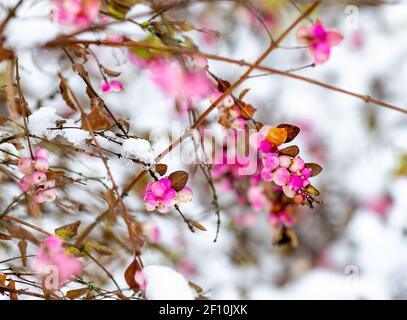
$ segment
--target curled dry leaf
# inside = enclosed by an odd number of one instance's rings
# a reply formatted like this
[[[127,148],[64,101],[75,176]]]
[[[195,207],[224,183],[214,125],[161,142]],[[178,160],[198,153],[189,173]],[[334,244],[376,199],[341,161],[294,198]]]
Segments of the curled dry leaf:
[[[117,77],[121,75],[121,72],[119,72],[109,69],[104,66],[101,66],[102,69],[105,74],[111,77]]]
[[[39,240],[30,232],[23,228],[18,226],[16,226],[6,221],[2,221],[2,225],[9,233],[13,238],[16,238],[28,240],[36,244],[39,244]]]
[[[106,246],[102,244],[101,244],[94,240],[90,240],[85,243],[85,251],[88,252],[92,250],[96,251],[99,254],[103,256],[110,256],[114,254],[113,250]]]
[[[55,230],[55,234],[64,239],[70,239],[74,237],[78,234],[78,229],[81,223],[79,220],[75,222],[67,225],[65,225],[56,229]]]
[[[21,240],[18,242],[19,252],[20,250],[21,259],[23,266],[26,267],[27,265],[27,254],[26,256],[27,249],[27,242],[25,240]]]
[[[300,130],[301,129],[296,126],[288,124],[281,124],[277,126],[279,127],[277,128],[282,128],[286,130],[287,132],[287,138],[285,142],[287,143],[290,142],[295,139],[298,134],[299,134]]]
[[[207,229],[201,224],[193,220],[190,220],[188,221],[189,223],[190,224],[196,228],[202,231],[207,231]]]
[[[243,119],[248,120],[252,118],[257,109],[255,108],[250,104],[247,104],[243,103],[238,105],[240,105],[241,113],[241,115]]]
[[[141,266],[138,260],[139,259],[134,259],[132,263],[128,266],[124,274],[124,277],[126,282],[129,286],[129,287],[135,291],[139,291],[141,289],[135,280],[135,273],[142,270]]]
[[[94,132],[95,131],[107,129],[111,127],[110,121],[103,111],[99,105],[94,105],[90,113],[86,115],[83,115],[82,124],[82,128],[85,130]]]
[[[78,298],[88,293],[89,291],[89,289],[87,288],[80,288],[78,289],[70,290],[66,293],[66,297],[71,300],[77,299]]]
[[[10,235],[3,233],[0,232],[0,240],[12,240],[12,237]]]
[[[159,164],[161,163],[157,164],[156,163],[155,168],[156,172],[160,174],[162,176],[164,176],[166,174],[168,167],[166,164]]]
[[[286,156],[294,157],[298,155],[300,151],[298,146],[294,145],[294,146],[287,147],[283,149],[279,150],[279,153],[283,155],[288,155]]]
[[[15,281],[13,280],[9,280],[9,282],[7,286],[8,289],[10,289],[10,296],[9,294],[10,300],[18,300],[18,295],[16,291]]]
[[[246,88],[242,90],[239,95],[238,100],[243,100],[244,98],[251,89],[250,88]]]
[[[189,175],[187,172],[183,171],[176,171],[172,173],[167,177],[170,179],[171,183],[171,187],[177,192],[183,189],[188,181]]]
[[[271,144],[275,146],[279,146],[286,142],[287,142],[288,135],[287,130],[286,130],[282,128],[271,128],[268,132],[266,138]]]
[[[321,166],[315,163],[307,163],[306,162],[305,167],[310,169],[311,171],[311,176],[313,177],[319,175],[323,169]]]
[[[305,189],[306,192],[312,196],[315,197],[319,196],[320,192],[314,187],[312,185],[308,185]]]
[[[65,81],[62,77],[61,79],[59,88],[63,99],[69,108],[70,108],[75,111],[77,111],[77,109],[75,106],[74,102],[73,102],[69,93],[69,91]]]

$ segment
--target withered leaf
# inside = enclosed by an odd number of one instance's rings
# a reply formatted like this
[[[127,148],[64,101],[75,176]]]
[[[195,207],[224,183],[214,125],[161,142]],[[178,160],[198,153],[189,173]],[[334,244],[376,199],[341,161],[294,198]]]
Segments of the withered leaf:
[[[79,220],[75,222],[67,225],[65,225],[56,229],[55,230],[55,234],[64,239],[70,239],[74,237],[78,234],[78,229],[81,223]]]
[[[162,176],[164,176],[166,174],[168,167],[166,164],[156,164],[155,167],[156,172],[160,174]]]
[[[306,192],[312,196],[315,197],[319,196],[320,192],[314,187],[312,185],[308,185],[305,189]]]
[[[287,130],[286,130],[282,128],[271,128],[268,132],[266,138],[271,144],[275,146],[279,146],[286,142],[287,142],[288,134]]]
[[[103,256],[110,256],[114,254],[113,250],[112,250],[108,247],[102,244],[101,244],[94,240],[90,240],[85,243],[85,251],[90,252],[88,251],[92,250],[96,251],[99,254]]]
[[[2,226],[6,228],[6,229],[10,234],[11,236],[16,238],[23,239],[31,241],[36,244],[40,243],[39,242],[35,236],[33,234],[21,227],[17,226],[14,225],[5,221],[3,221],[2,224]]]
[[[124,274],[124,277],[126,282],[129,286],[129,287],[135,291],[139,291],[141,289],[135,280],[135,273],[142,270],[141,266],[138,260],[139,259],[134,259],[132,263],[128,266]]]
[[[189,223],[196,228],[202,231],[207,231],[207,229],[201,224],[193,220],[188,220]]]
[[[84,78],[87,78],[88,76],[88,74],[83,65],[83,64],[76,63],[72,65],[72,67],[73,71],[77,73],[79,75]]]
[[[4,286],[3,287],[5,286],[5,282],[7,278],[8,277],[4,274],[0,272],[0,286]]]
[[[319,175],[323,169],[321,166],[315,163],[307,163],[306,162],[305,167],[310,169],[311,171],[311,176],[313,177]]]
[[[10,295],[10,300],[18,300],[18,294],[14,291],[16,291],[15,282],[14,280],[9,280],[9,282],[7,286],[10,290],[11,288]]]
[[[59,88],[63,99],[69,108],[70,108],[75,111],[77,111],[77,110],[74,103],[73,102],[69,93],[66,83],[64,79],[61,79]]]
[[[176,171],[172,173],[171,173],[168,178],[169,178],[171,182],[171,186],[174,190],[178,192],[184,188],[188,180],[189,175],[187,172],[183,171]]]
[[[218,89],[220,92],[224,92],[231,86],[230,82],[229,82],[225,80],[219,80],[218,85]]]
[[[27,254],[26,256],[27,248],[27,242],[24,240],[20,240],[18,243],[19,251],[20,249],[21,260],[24,267],[26,267],[27,263]]]
[[[58,171],[48,170],[46,174],[47,175],[47,179],[50,180],[58,180],[56,179],[60,178],[64,176],[64,171]]]
[[[241,91],[239,95],[238,100],[243,100],[243,99],[250,90],[250,88],[245,88],[245,89]]]
[[[279,127],[277,128],[282,128],[286,129],[287,133],[287,138],[285,142],[287,143],[290,142],[295,139],[295,137],[299,134],[300,130],[301,129],[293,125],[287,124],[281,124],[277,126]]]
[[[80,289],[76,289],[67,291],[66,296],[68,298],[72,300],[76,299],[88,293],[89,289],[87,288],[78,288]]]
[[[3,62],[1,61],[12,59],[14,56],[13,52],[11,50],[7,49],[2,46],[0,46],[0,62]]]
[[[105,74],[111,77],[117,77],[121,75],[121,72],[116,71],[109,69],[104,66],[101,66],[102,69]]]
[[[298,146],[294,145],[294,146],[287,147],[283,149],[279,150],[279,153],[283,155],[288,155],[286,156],[294,157],[298,155],[300,150],[299,150]]]
[[[243,119],[248,120],[252,118],[257,109],[255,108],[250,104],[242,104],[240,105],[241,111],[241,115]]]
[[[0,240],[12,240],[12,237],[10,235],[3,233],[0,232]]]
[[[82,119],[82,127],[84,130],[91,131],[95,131],[107,129],[111,126],[108,118],[103,111],[100,106],[96,105],[95,104],[92,108],[91,112],[87,115],[83,115],[83,118],[87,117],[85,118],[87,119]]]
[[[192,288],[199,294],[203,292],[203,290],[200,286],[196,284],[191,281],[188,282],[190,283],[188,283],[191,288]]]

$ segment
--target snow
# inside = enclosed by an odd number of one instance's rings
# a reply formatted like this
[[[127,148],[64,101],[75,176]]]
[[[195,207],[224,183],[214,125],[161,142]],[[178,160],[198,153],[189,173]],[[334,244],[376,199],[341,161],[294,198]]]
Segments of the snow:
[[[70,119],[64,119],[56,114],[56,109],[52,107],[43,107],[31,114],[28,119],[28,128],[34,135],[47,138],[48,139],[53,139],[59,136],[65,137],[71,143],[76,146],[80,146],[86,143],[84,141],[90,137],[90,133],[77,127],[74,120]],[[76,127],[74,128],[69,128],[58,130],[48,130],[51,128],[56,128],[56,121],[61,121],[65,120],[63,126],[70,127]]]
[[[64,134],[59,130],[47,130],[56,126],[56,121],[63,119],[56,114],[56,109],[52,107],[43,107],[36,111],[31,114],[28,119],[28,128],[33,135],[46,137],[52,139],[59,135]]]
[[[12,19],[7,25],[5,31],[6,40],[5,43],[6,47],[16,50],[27,50],[36,47],[56,38],[60,31],[59,25],[51,21],[48,17],[52,7],[51,1],[25,1],[22,6],[18,9],[16,18]],[[5,4],[5,8],[9,8],[14,7],[16,1],[10,2]]]
[[[193,291],[186,280],[183,275],[166,266],[150,265],[143,268],[143,273],[146,280],[146,285],[145,294],[147,299],[152,300],[193,300],[194,296]]]
[[[7,153],[9,153],[13,155],[19,155],[19,153],[18,151],[13,144],[9,143],[4,143],[0,144],[0,150],[4,151],[6,152],[0,152],[0,159],[4,160],[5,158],[10,157]]]
[[[80,129],[70,129],[68,128],[63,130],[65,138],[74,145],[77,146],[81,146],[85,144],[86,139],[92,138],[91,137],[91,136],[88,131],[87,131]],[[64,125],[64,126],[69,127],[76,127],[75,123],[72,119],[68,119]]]
[[[135,159],[146,163],[150,164],[154,163],[154,157],[151,146],[150,142],[144,139],[138,138],[132,138],[126,139],[123,143],[122,148],[121,155],[127,158]]]

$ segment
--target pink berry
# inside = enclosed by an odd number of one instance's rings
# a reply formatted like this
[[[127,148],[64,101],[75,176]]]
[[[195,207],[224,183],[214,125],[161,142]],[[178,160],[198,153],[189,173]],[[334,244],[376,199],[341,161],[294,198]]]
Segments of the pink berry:
[[[47,171],[49,167],[48,160],[45,158],[41,157],[37,157],[35,161],[35,170],[42,172],[46,172]]]
[[[47,177],[45,173],[37,171],[32,174],[32,180],[35,186],[36,185],[43,185],[47,181]]]
[[[273,176],[272,172],[268,169],[267,168],[263,168],[263,170],[261,172],[261,176],[265,181],[269,182],[273,180]]]
[[[33,173],[34,169],[34,163],[30,157],[25,157],[18,160],[18,167],[21,173],[25,174],[29,174]]]
[[[185,186],[184,188],[177,193],[177,198],[176,198],[178,202],[191,202],[192,200],[192,191],[189,187]]]
[[[264,141],[260,142],[260,150],[265,153],[269,152],[270,151],[272,146],[270,142],[267,140],[262,140]]]
[[[303,170],[304,168],[305,163],[304,162],[300,157],[297,157],[293,159],[291,164],[289,168],[290,171],[293,172],[297,172]]]
[[[290,198],[293,198],[296,194],[296,193],[293,189],[288,186],[283,186],[283,191],[286,196]]]
[[[291,163],[291,158],[288,156],[287,156],[284,155],[279,157],[280,165],[281,167],[286,168],[290,167]]]
[[[36,158],[39,157],[47,159],[49,155],[49,151],[46,148],[40,147],[36,149],[34,155]]]
[[[28,191],[34,186],[32,176],[31,174],[27,174],[20,179],[19,186],[22,191],[26,192]]]
[[[267,153],[263,159],[262,162],[265,168],[270,169],[268,170],[272,171],[279,167],[280,163],[278,155],[275,153]]]
[[[37,193],[33,195],[32,194],[32,198],[34,202],[40,204],[45,202],[45,198],[43,196],[42,192],[38,193]]]
[[[289,171],[285,168],[279,168],[273,172],[273,179],[274,183],[280,186],[284,186],[288,183],[290,179],[290,175]]]
[[[51,202],[55,201],[56,197],[56,194],[54,189],[49,189],[42,192],[41,195],[43,198],[45,202]]]

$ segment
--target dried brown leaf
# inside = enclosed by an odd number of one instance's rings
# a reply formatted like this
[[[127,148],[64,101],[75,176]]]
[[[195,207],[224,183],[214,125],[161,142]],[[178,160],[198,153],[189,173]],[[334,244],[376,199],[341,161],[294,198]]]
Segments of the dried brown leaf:
[[[156,164],[155,167],[156,172],[160,174],[162,176],[164,176],[166,174],[168,167],[166,164]]]
[[[25,240],[21,240],[18,242],[19,252],[20,250],[21,259],[23,266],[26,267],[27,265],[27,242]]]
[[[301,129],[293,125],[287,124],[281,124],[277,126],[279,127],[277,128],[282,128],[286,129],[287,133],[287,138],[285,142],[286,143],[290,142],[295,139],[295,137],[299,134],[300,130]]]
[[[167,177],[170,179],[171,183],[171,187],[177,192],[183,189],[188,181],[189,175],[187,172],[183,171],[176,171],[172,173]]]
[[[319,175],[323,169],[321,166],[315,163],[307,163],[306,162],[305,167],[310,169],[311,171],[311,176],[313,177]]]
[[[76,299],[88,293],[89,291],[89,289],[87,288],[81,288],[77,289],[70,290],[66,293],[66,297],[72,300]]]
[[[132,263],[129,265],[124,274],[124,277],[126,282],[129,286],[129,287],[135,291],[139,291],[141,289],[135,280],[135,273],[142,270],[141,266],[138,260],[139,259],[134,259]]]
[[[283,149],[279,150],[279,153],[283,155],[288,155],[286,156],[294,157],[298,155],[300,150],[298,146],[294,145],[294,146],[287,147]]]
[[[65,81],[64,79],[61,79],[59,88],[63,99],[69,108],[70,108],[75,111],[77,111],[77,108],[76,108],[74,103],[71,98],[70,94]]]
[[[77,235],[78,234],[78,230],[81,223],[79,220],[75,222],[67,225],[62,226],[56,229],[55,230],[55,234],[64,239],[71,239]]]

